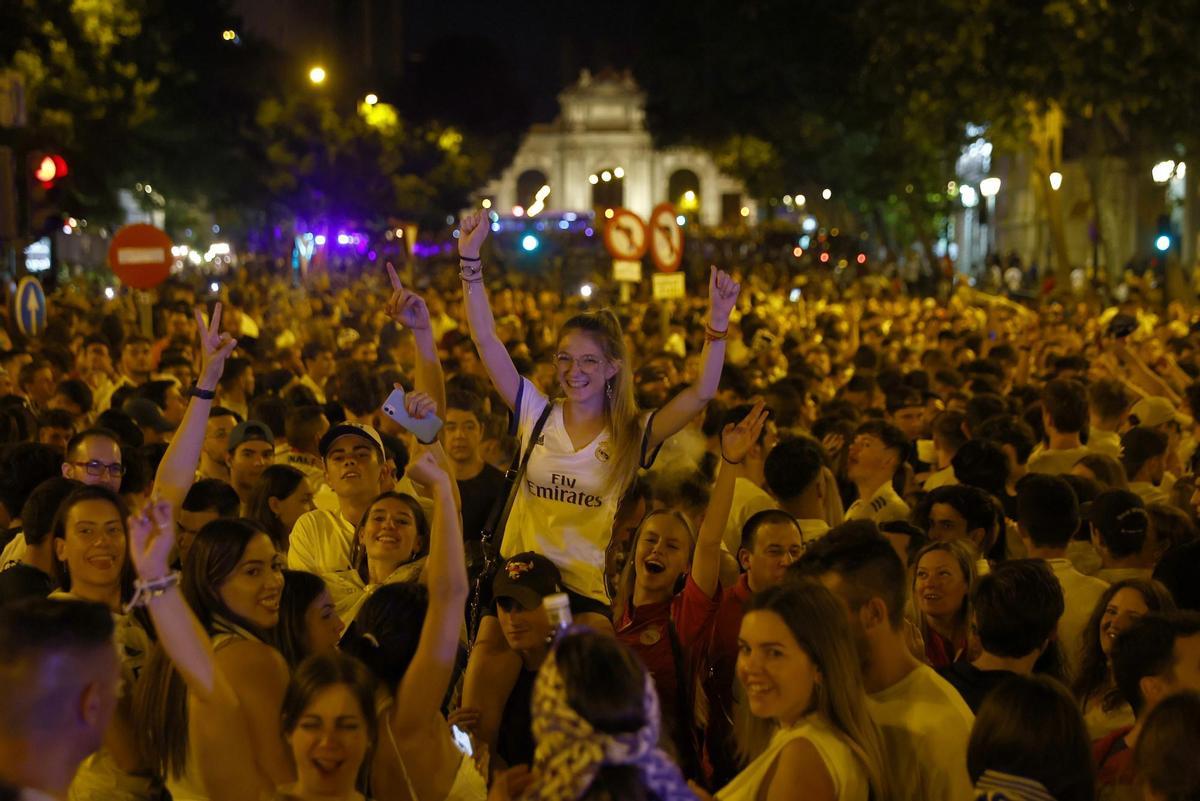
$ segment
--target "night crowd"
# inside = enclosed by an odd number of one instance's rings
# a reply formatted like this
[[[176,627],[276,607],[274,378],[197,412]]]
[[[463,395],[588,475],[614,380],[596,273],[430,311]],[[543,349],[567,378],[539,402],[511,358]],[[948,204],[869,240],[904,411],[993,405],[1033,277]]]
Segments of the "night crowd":
[[[1136,288],[1117,305],[1014,301],[964,288],[940,302],[821,278],[715,268],[680,301],[589,302],[491,264],[486,216],[463,218],[456,262],[406,285],[391,267],[345,282],[312,275],[304,286],[249,271],[227,280],[215,304],[182,278],[160,286],[148,321],[126,295],[108,303],[60,290],[43,337],[0,343],[0,798],[94,801],[613,799],[1013,801],[1197,801],[1200,793],[1200,329],[1181,305],[1162,309]]]

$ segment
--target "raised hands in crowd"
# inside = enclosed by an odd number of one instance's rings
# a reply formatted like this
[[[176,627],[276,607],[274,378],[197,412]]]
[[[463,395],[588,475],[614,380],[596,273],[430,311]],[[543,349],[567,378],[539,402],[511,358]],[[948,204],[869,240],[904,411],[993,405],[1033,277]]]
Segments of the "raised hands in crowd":
[[[1182,305],[1161,312],[1140,290],[1115,305],[1019,300],[962,287],[938,299],[906,295],[904,282],[868,275],[849,288],[834,274],[794,275],[767,262],[685,264],[688,298],[657,302],[639,285],[620,306],[579,298],[548,277],[513,271],[483,209],[462,216],[453,269],[313,277],[305,292],[265,273],[230,277],[209,318],[186,283],[171,281],[158,294],[157,339],[137,334],[133,307],[64,311],[59,333],[0,354],[20,398],[1,398],[0,515],[6,531],[0,576],[0,779],[36,799],[281,799],[820,799],[1182,799],[1196,796],[1200,747],[1200,477],[1200,331]],[[48,369],[53,391],[36,390],[32,375]]]

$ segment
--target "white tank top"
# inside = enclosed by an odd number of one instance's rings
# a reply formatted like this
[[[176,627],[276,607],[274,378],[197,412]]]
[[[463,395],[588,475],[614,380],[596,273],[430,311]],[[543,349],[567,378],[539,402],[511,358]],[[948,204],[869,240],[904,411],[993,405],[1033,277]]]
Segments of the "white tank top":
[[[813,745],[821,757],[834,785],[835,797],[840,801],[868,801],[870,787],[864,765],[854,753],[845,737],[817,714],[810,714],[793,727],[776,731],[765,750],[759,756],[716,795],[717,801],[754,801],[763,789],[761,785],[785,746],[794,740],[805,739]]]

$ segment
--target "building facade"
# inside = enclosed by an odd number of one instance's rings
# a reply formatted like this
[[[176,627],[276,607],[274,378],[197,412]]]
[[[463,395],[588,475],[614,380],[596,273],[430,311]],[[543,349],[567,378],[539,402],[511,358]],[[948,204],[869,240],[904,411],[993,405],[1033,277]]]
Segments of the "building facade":
[[[628,208],[646,219],[657,204],[668,201],[703,225],[715,225],[739,216],[744,205],[753,208],[740,182],[720,172],[710,156],[699,149],[687,147],[655,148],[645,125],[645,96],[629,73],[606,73],[594,76],[585,69],[576,83],[559,94],[561,113],[553,123],[533,126],[524,138],[509,168],[477,193],[479,199],[489,199],[498,213],[505,215],[587,213],[618,207]]]

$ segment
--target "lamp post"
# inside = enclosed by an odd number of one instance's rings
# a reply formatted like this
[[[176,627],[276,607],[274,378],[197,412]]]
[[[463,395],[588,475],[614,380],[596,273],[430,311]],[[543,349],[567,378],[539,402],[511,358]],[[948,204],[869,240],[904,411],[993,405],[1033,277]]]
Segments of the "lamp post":
[[[989,177],[980,180],[979,192],[986,200],[986,206],[988,218],[987,239],[987,256],[991,255],[995,246],[995,198],[1000,190],[1002,183],[999,177]]]
[[[327,77],[326,71],[321,65],[316,65],[311,67],[308,73],[309,81],[314,85],[320,85],[324,83]]]

